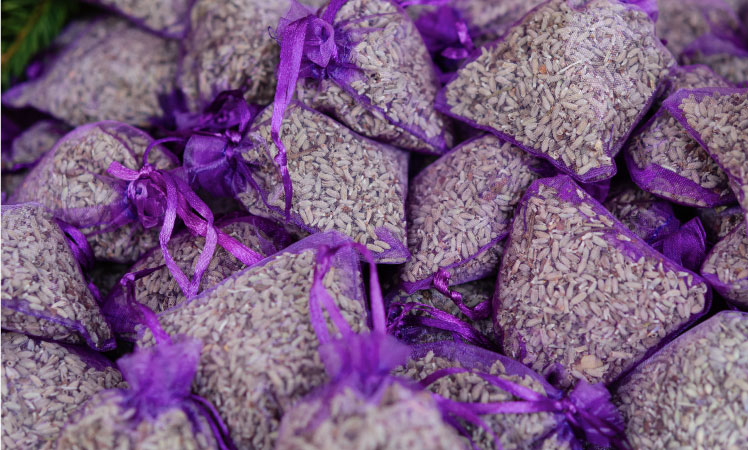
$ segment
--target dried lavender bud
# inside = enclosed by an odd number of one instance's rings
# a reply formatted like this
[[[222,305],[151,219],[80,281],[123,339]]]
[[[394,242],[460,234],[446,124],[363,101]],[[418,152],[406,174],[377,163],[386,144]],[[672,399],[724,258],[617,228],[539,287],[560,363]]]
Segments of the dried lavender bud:
[[[619,409],[627,420],[626,435],[634,448],[711,448],[738,449],[748,447],[748,435],[745,431],[748,418],[746,403],[748,396],[748,313],[723,311],[683,335],[650,358],[630,375],[617,390]]]
[[[171,335],[186,335],[203,341],[202,355],[192,391],[215,405],[239,448],[272,448],[282,414],[295,402],[326,381],[327,377],[318,353],[318,341],[309,318],[309,296],[315,264],[315,250],[303,247],[317,242],[322,244],[334,234],[315,235],[272,257],[263,266],[254,266],[232,276],[212,289],[160,315],[159,319],[165,331]],[[323,281],[343,315],[356,333],[366,327],[366,313],[359,288],[361,281],[358,271],[358,256],[351,252],[342,263],[333,267]],[[140,344],[151,343],[152,337],[149,331],[140,339]],[[330,333],[338,334],[331,324]]]
[[[164,450],[181,449],[190,450],[218,448],[208,423],[198,417],[199,425],[193,428],[192,418],[187,416],[183,410],[171,409],[157,415],[151,420],[141,420],[132,428],[129,424],[136,412],[136,408],[128,408],[117,391],[106,391],[94,396],[81,410],[76,412],[71,422],[64,429],[60,435],[56,445],[61,449],[84,449],[88,450],[105,449],[143,449]],[[195,433],[194,428],[199,428],[200,432]]]
[[[425,392],[414,391],[393,382],[379,395],[375,396],[376,403],[348,387],[344,387],[331,398],[319,398],[296,405],[284,415],[276,447],[280,450],[303,449],[394,449],[419,448],[439,450],[467,448],[466,444],[452,427],[444,423],[433,399]],[[318,423],[314,421],[325,413],[324,419]]]
[[[565,0],[552,0],[534,10],[504,36],[502,40],[481,49],[480,55],[463,66],[440,94],[436,104],[440,110],[480,128],[488,129],[534,154],[546,158],[556,166],[585,182],[599,181],[615,175],[614,157],[649,106],[667,67],[673,64],[673,58],[654,35],[654,26],[647,14],[638,7],[613,0],[593,0],[575,9]]]
[[[166,310],[184,301],[184,294],[166,266],[140,279],[135,282],[135,294],[138,301],[158,313]],[[204,246],[205,238],[185,232],[172,238],[167,246],[173,259],[183,273],[192,273]],[[219,228],[225,233],[259,254],[267,256],[279,250],[266,234],[255,225],[247,222],[235,222]],[[222,247],[218,247],[202,277],[199,292],[207,290],[218,284],[234,273],[247,267]],[[129,272],[135,272],[164,265],[163,253],[160,247],[156,247],[130,268]]]
[[[441,154],[452,146],[453,139],[448,120],[434,109],[434,100],[439,88],[439,83],[429,52],[415,26],[405,13],[392,2],[384,0],[348,0],[338,11],[334,21],[336,34],[349,35],[353,45],[347,65],[353,65],[360,74],[342,86],[330,79],[320,80],[302,80],[297,87],[298,99],[316,109],[328,113],[359,134],[406,149]]]
[[[604,205],[612,215],[643,240],[650,244],[662,237],[670,234],[678,230],[680,223],[676,217],[672,207],[668,202],[659,199],[633,185],[627,186],[607,200]]]
[[[507,450],[529,448],[541,441],[558,426],[558,418],[553,414],[544,412],[528,414],[497,414],[480,416],[499,438],[501,447]],[[473,373],[459,373],[443,377],[430,385],[428,389],[437,394],[454,401],[484,403],[498,403],[521,400]],[[438,370],[456,367],[463,367],[459,360],[436,356],[432,350],[422,357],[409,360],[406,366],[398,369],[393,373],[419,382]],[[546,396],[546,391],[543,385],[528,375],[508,374],[502,362],[497,360],[489,366],[479,370],[527,388]],[[471,435],[473,442],[482,450],[495,449],[496,445],[494,438],[482,428],[462,423]],[[558,446],[542,447],[564,449],[571,448],[567,442],[559,442],[552,435],[550,441]]]
[[[657,35],[667,42],[667,47],[673,55],[678,56],[695,39],[711,32],[739,35],[741,24],[735,13],[725,2],[718,0],[657,0],[658,13],[656,27]]]
[[[721,295],[740,307],[748,309],[748,238],[745,227],[737,226],[721,240],[716,244],[702,266],[701,273]]]
[[[291,213],[298,234],[303,235],[319,231],[336,230],[367,246],[379,263],[403,263],[407,258],[404,201],[407,185],[407,153],[357,135],[327,116],[296,103],[291,103],[285,112],[281,136],[288,153],[288,168],[294,189]],[[243,153],[243,158],[253,164],[253,175],[263,194],[249,185],[237,198],[251,214],[284,220],[285,194],[277,166],[273,159],[278,151],[271,138],[271,123],[272,107],[268,107],[258,117],[250,129],[268,144],[257,144]],[[261,199],[264,194],[271,209]]]
[[[491,319],[472,320],[465,316],[451,298],[434,289],[416,291],[411,296],[401,291],[394,301],[406,303],[419,303],[434,307],[451,314],[471,325],[477,330],[487,336],[493,336],[494,332]],[[488,278],[451,287],[452,290],[461,294],[463,303],[470,309],[485,301],[490,301],[495,287],[495,278]],[[450,339],[452,335],[449,331],[431,330],[425,330],[412,340],[419,342],[436,342]]]
[[[92,3],[100,5],[124,16],[136,24],[143,26],[156,33],[170,38],[182,38],[187,31],[189,24],[189,13],[195,0],[86,0]]]
[[[724,89],[714,88],[696,91],[682,91],[668,99],[665,104],[671,113],[689,133],[710,155],[728,176],[731,189],[736,195],[748,221],[748,214],[748,152],[748,89]]]
[[[24,335],[3,331],[2,337],[2,443],[4,448],[52,448],[60,432],[68,421],[70,414],[100,390],[123,386],[121,374],[102,357],[84,349],[74,349],[55,343],[39,341]]]
[[[102,350],[110,350],[115,346],[114,337],[84,279],[79,266],[62,231],[48,211],[38,204],[23,204],[2,207],[2,328],[45,338],[74,343],[84,341],[93,347]]]
[[[3,103],[15,107],[30,106],[48,113],[74,126],[101,120],[115,120],[138,126],[147,126],[152,118],[163,114],[158,101],[158,96],[172,91],[177,65],[178,43],[159,38],[119,19],[107,18],[93,21],[87,26],[76,28],[77,35],[45,69],[45,73],[39,78],[17,86],[3,95]]]
[[[663,108],[632,137],[626,149],[626,159],[632,178],[641,188],[658,196],[683,205],[698,207],[708,207],[733,202],[734,198],[729,186],[727,176],[703,148],[699,145],[667,110]],[[679,67],[672,79],[670,91],[707,87],[729,87],[729,83],[717,76],[705,66]]]
[[[411,256],[402,269],[401,277],[407,284],[429,279],[441,268],[448,269],[451,275],[450,282],[456,284],[481,278],[496,272],[501,252],[495,249],[507,233],[515,207],[525,190],[538,176],[532,171],[537,160],[520,149],[508,143],[503,143],[493,136],[488,135],[459,146],[419,173],[411,183],[407,206],[408,222],[408,244]],[[473,264],[465,268],[467,260]]]
[[[15,138],[12,142],[10,152],[3,154],[2,163],[2,169],[3,171],[29,167],[38,161],[47,151],[51,149],[58,140],[69,130],[63,125],[57,122],[48,120],[43,120],[36,123]]]
[[[79,227],[86,234],[106,229],[111,221],[111,207],[125,201],[122,189],[111,183],[106,171],[112,161],[116,161],[133,170],[141,167],[143,154],[147,146],[152,140],[146,133],[122,123],[105,121],[79,127],[67,135],[35,166],[10,200],[17,203],[35,201],[43,204],[62,220]],[[90,235],[88,239],[96,258],[124,263],[136,260],[142,253],[158,244],[158,230],[144,230],[138,222],[122,226],[114,231]],[[149,161],[156,169],[168,169],[175,165],[158,146],[149,153]]]
[[[716,242],[720,240],[728,234],[735,227],[742,224],[744,220],[742,209],[738,206],[723,206],[709,209],[701,209],[697,210],[698,215],[706,231],[708,239],[712,242]]]
[[[601,381],[610,382],[642,358],[647,351],[690,322],[707,307],[707,285],[702,279],[672,262],[646,244],[619,222],[569,178],[564,176],[536,181],[529,189],[517,211],[500,269],[494,300],[495,323],[503,333],[503,343],[506,354],[544,374],[559,364],[566,370],[560,374],[560,383],[566,387],[583,378],[592,383]]]

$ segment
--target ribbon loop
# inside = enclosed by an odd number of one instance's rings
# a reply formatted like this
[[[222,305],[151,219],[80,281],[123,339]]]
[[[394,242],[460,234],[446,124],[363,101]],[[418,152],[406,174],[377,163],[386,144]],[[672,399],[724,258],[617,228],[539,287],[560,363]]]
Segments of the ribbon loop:
[[[458,292],[449,289],[449,280],[451,275],[447,270],[440,268],[434,276],[433,281],[434,288],[445,296],[449,297],[462,313],[471,320],[481,320],[489,318],[491,313],[491,309],[490,300],[486,300],[471,308],[464,304],[462,295]]]

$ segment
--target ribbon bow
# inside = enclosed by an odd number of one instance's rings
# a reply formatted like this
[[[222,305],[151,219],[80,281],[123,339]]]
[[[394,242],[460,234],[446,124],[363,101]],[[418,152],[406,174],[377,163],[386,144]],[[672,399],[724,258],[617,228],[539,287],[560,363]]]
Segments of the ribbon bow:
[[[101,294],[97,287],[93,282],[90,272],[93,268],[95,261],[95,257],[92,249],[89,244],[85,235],[79,229],[72,225],[59,219],[54,219],[63,232],[65,239],[81,269],[89,289],[97,302],[101,302]]]
[[[440,403],[449,414],[472,421],[475,415],[500,414],[522,414],[546,412],[563,414],[575,434],[583,434],[589,442],[595,445],[606,447],[626,448],[630,447],[624,435],[624,422],[619,412],[610,401],[610,392],[601,384],[591,385],[582,379],[569,394],[555,398],[543,395],[529,388],[494,375],[457,367],[438,370],[422,380],[421,384],[424,388],[444,377],[460,373],[473,373],[521,400],[493,403],[470,403],[441,399]],[[470,414],[466,415],[467,410]]]
[[[217,245],[221,246],[246,265],[253,265],[263,257],[216,228],[211,210],[190,188],[186,182],[171,172],[156,169],[147,162],[150,150],[165,139],[150,143],[144,154],[143,165],[140,170],[132,170],[115,161],[111,163],[107,171],[111,176],[128,182],[126,193],[127,199],[138,221],[146,228],[152,228],[161,224],[159,240],[165,263],[187,298],[191,298],[198,292],[202,276],[209,264]],[[199,257],[191,280],[184,274],[170,255],[167,245],[173,233],[177,216],[181,218],[191,232],[205,238],[205,243]]]

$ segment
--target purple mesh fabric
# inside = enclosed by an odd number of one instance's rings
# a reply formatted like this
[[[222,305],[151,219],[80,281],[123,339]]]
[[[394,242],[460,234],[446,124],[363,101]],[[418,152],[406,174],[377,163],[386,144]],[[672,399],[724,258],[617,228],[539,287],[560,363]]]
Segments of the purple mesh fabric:
[[[494,323],[501,335],[505,352],[541,373],[557,376],[560,385],[569,386],[580,380],[612,382],[702,316],[711,306],[711,292],[704,280],[656,251],[618,221],[567,176],[537,180],[527,191],[517,211],[506,247],[493,300]],[[672,298],[666,302],[652,300],[665,295]],[[692,242],[685,236],[672,245]],[[703,247],[703,235],[696,231],[697,240]],[[591,243],[583,249],[571,250],[586,242]],[[612,268],[604,270],[603,260]]]
[[[748,128],[745,123],[748,118],[748,89],[732,88],[707,88],[695,90],[683,90],[675,93],[662,104],[669,112],[707,152],[727,175],[732,189],[736,195],[748,221],[748,161],[745,157],[748,152]],[[693,112],[693,117],[698,119],[698,123],[688,123],[689,110]],[[713,109],[707,110],[707,103],[711,103]],[[719,116],[718,121],[713,121],[709,118]],[[735,144],[726,144],[728,137]],[[683,106],[684,101],[689,102],[692,106]],[[698,110],[694,109],[698,103]]]
[[[115,120],[138,126],[148,126],[152,118],[162,114],[158,96],[172,91],[177,68],[178,46],[176,42],[157,37],[117,18],[104,17],[99,19],[76,22],[70,25],[71,32],[62,34],[55,45],[64,44],[58,53],[44,62],[38,76],[5,92],[2,97],[3,106],[20,107],[32,107],[55,117],[73,126],[104,120]]]
[[[328,67],[323,74],[299,81],[297,88],[298,98],[303,102],[334,117],[361,135],[406,149],[434,154],[444,154],[452,145],[453,139],[450,121],[434,109],[434,99],[440,87],[440,82],[428,50],[414,24],[401,7],[387,0],[348,0],[337,12],[332,22],[335,44],[341,60],[334,69]],[[371,55],[375,50],[383,53],[375,58]],[[289,19],[296,19],[289,14]]]
[[[748,42],[741,45],[726,39],[721,39],[713,34],[700,37],[689,44],[681,54],[680,59],[685,64],[704,64],[709,66],[718,74],[739,87],[748,87]]]
[[[440,92],[436,101],[437,109],[476,128],[488,131],[550,162],[562,172],[571,174],[581,182],[593,182],[610,178],[617,172],[613,159],[637,124],[646,113],[669,66],[675,61],[654,34],[654,26],[648,13],[657,8],[648,0],[637,4],[604,0],[589,2],[578,8],[561,0],[551,0],[533,9],[499,40],[476,51]],[[569,31],[597,29],[595,24],[606,19],[605,36],[567,43],[562,35],[546,35],[542,28],[552,14],[563,14],[554,19],[557,28]],[[631,73],[626,77],[621,76],[625,62],[616,62],[606,55],[628,54],[635,49],[646,48],[649,60],[646,72]],[[521,40],[532,30],[537,31],[540,41]],[[611,29],[631,39],[610,39]],[[488,87],[476,89],[476,77],[484,79]],[[542,101],[527,93],[532,91],[545,93]],[[520,70],[517,65],[530,64]],[[546,60],[548,54],[557,56]],[[554,67],[554,62],[565,67]]]
[[[745,432],[748,412],[738,398],[745,395],[748,378],[748,360],[744,351],[748,336],[748,314],[734,311],[722,311],[683,334],[655,354],[620,382],[614,389],[614,400],[626,420],[626,435],[633,448],[677,448],[691,445],[706,448],[722,448],[726,445],[741,448],[748,446],[748,436]],[[705,430],[720,430],[712,434]]]
[[[284,114],[283,140],[288,152],[288,167],[294,190],[289,226],[300,236],[332,229],[346,234],[369,248],[378,263],[395,264],[405,262],[410,255],[406,245],[405,198],[408,186],[407,174],[408,153],[361,136],[321,113],[293,101]],[[251,180],[247,183],[245,191],[237,193],[237,198],[250,213],[284,221],[285,194],[274,158],[278,150],[271,138],[271,123],[272,105],[261,112],[249,130],[257,145],[242,149],[242,157],[252,168]],[[306,140],[299,139],[299,132],[306,136]]]
[[[676,231],[659,239],[651,244],[653,247],[672,261],[691,271],[698,272],[706,255],[706,233],[698,217],[692,219],[682,226]]]
[[[639,237],[650,245],[666,236],[671,234],[680,228],[680,222],[675,215],[671,204],[666,201],[657,198],[651,194],[638,188],[632,184],[626,184],[617,188],[603,205],[622,223]]]
[[[714,246],[701,267],[701,274],[713,288],[733,305],[744,310],[748,310],[748,238],[744,226],[737,226]]]
[[[502,142],[492,135],[486,135],[463,143],[423,170],[411,181],[406,209],[408,216],[408,244],[411,256],[402,269],[403,288],[409,293],[429,286],[438,270],[449,270],[449,284],[459,284],[479,279],[494,273],[498,266],[501,253],[499,242],[505,238],[515,207],[525,190],[537,177],[534,169],[538,161],[518,148]]]
[[[126,18],[133,23],[147,30],[165,38],[179,39],[184,37],[189,28],[189,19],[190,11],[196,0],[85,0]]]
[[[104,121],[78,127],[59,140],[56,144],[29,173],[10,199],[11,203],[39,202],[51,211],[55,217],[80,229],[86,234],[97,259],[126,263],[133,262],[144,252],[158,244],[158,234],[150,230],[145,230],[137,219],[127,196],[128,183],[110,176],[106,172],[111,162],[116,161],[132,169],[141,167],[144,151],[153,140],[146,133],[123,123]],[[149,156],[149,161],[156,169],[169,169],[175,167],[177,159],[162,147],[154,147]]]
[[[3,268],[2,285],[2,329],[69,343],[84,342],[98,351],[108,351],[116,346],[113,334],[86,282],[80,267],[67,242],[64,234],[49,212],[41,204],[26,203],[2,206],[2,264]]]
[[[34,166],[48,150],[52,148],[56,142],[70,130],[64,125],[56,121],[48,120],[43,120],[34,124],[30,127],[17,135],[11,142],[3,143],[2,152],[2,169],[3,173],[21,171]]]
[[[116,362],[129,388],[101,391],[93,396],[84,406],[72,415],[69,422],[61,433],[58,443],[59,448],[67,448],[88,442],[93,447],[116,445],[125,445],[130,448],[145,448],[158,444],[172,445],[176,448],[235,449],[228,436],[227,430],[217,417],[215,409],[203,399],[194,395],[190,391],[196,372],[202,346],[199,340],[178,338],[176,342],[163,342],[152,348],[139,348],[134,353],[123,356]]]
[[[727,177],[705,151],[669,113],[666,108],[661,109],[635,132],[626,147],[625,160],[632,179],[642,189],[673,202],[687,206],[702,207],[710,207],[724,205],[734,202],[735,198],[729,187]],[[669,91],[709,87],[730,87],[729,83],[704,66],[687,66],[674,69],[671,73]]]

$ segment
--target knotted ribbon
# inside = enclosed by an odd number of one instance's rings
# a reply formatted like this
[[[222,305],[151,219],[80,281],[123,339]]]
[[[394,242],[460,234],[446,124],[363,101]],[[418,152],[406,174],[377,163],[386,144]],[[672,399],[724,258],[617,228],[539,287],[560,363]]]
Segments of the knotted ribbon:
[[[563,414],[574,432],[585,437],[592,444],[605,447],[626,448],[630,447],[623,433],[624,423],[620,414],[610,400],[610,392],[601,384],[591,385],[582,379],[569,394],[557,397],[544,395],[526,387],[494,375],[458,367],[439,369],[422,380],[420,385],[427,387],[441,378],[460,373],[475,373],[487,382],[522,400],[491,403],[467,403],[444,399],[442,404],[450,413],[461,418],[469,419],[475,415],[498,414],[524,414],[546,412]],[[465,417],[466,410],[473,414]]]
[[[154,146],[170,138],[152,142],[145,151],[141,170],[132,170],[115,161],[110,164],[107,173],[114,177],[128,182],[126,190],[126,197],[136,219],[147,229],[161,225],[159,241],[166,265],[187,298],[195,296],[198,292],[202,276],[209,264],[217,245],[221,246],[243,263],[249,266],[261,260],[262,256],[215,228],[213,215],[209,207],[193,192],[185,181],[171,172],[156,169],[148,163],[148,154]],[[204,237],[205,243],[199,257],[191,280],[184,274],[170,255],[167,245],[172,235],[177,217],[180,217],[191,233]]]
[[[490,301],[486,300],[478,304],[472,309],[463,303],[462,295],[458,292],[449,290],[449,280],[451,276],[447,270],[440,268],[434,276],[433,281],[434,288],[441,293],[451,299],[463,314],[472,320],[480,320],[488,318],[491,313],[491,308]]]

